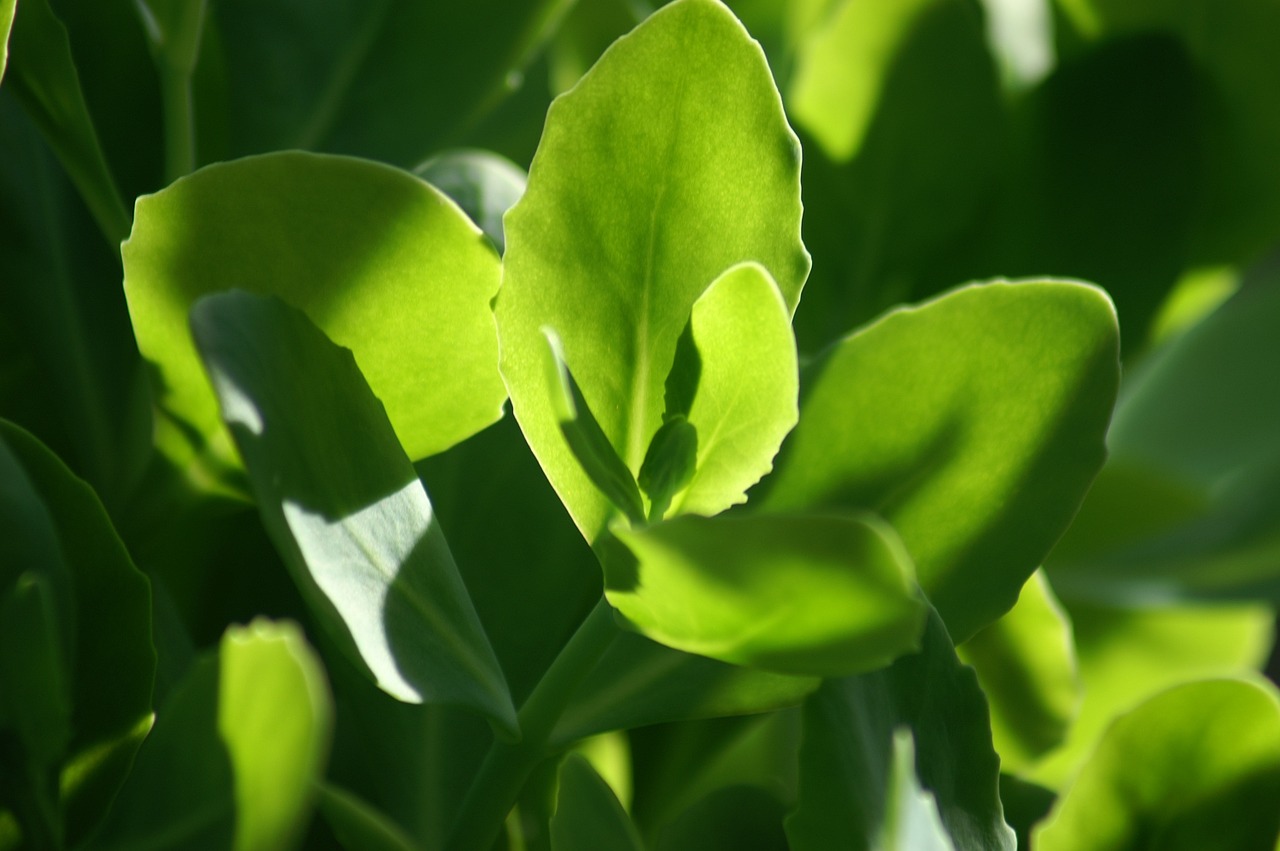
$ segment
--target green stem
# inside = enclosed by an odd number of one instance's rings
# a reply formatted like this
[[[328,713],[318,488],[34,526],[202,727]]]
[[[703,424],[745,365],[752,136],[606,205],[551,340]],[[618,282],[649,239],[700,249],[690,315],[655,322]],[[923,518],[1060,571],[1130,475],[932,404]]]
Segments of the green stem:
[[[577,688],[610,646],[618,631],[613,622],[612,610],[603,596],[557,657],[518,713],[522,739],[512,744],[495,740],[484,760],[465,798],[446,847],[452,851],[487,851],[492,845],[531,772],[551,751],[548,742],[554,728]]]
[[[194,110],[190,75],[171,68],[163,68],[161,72],[164,124],[166,182],[169,183],[194,171],[196,164],[196,152]]]

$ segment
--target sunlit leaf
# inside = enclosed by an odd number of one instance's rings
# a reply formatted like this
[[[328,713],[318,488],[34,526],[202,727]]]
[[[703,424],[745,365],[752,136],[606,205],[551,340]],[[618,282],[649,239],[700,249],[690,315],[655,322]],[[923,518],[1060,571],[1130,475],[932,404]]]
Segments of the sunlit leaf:
[[[1103,736],[1092,756],[1034,837],[1035,848],[1045,851],[1064,851],[1068,849],[1149,847],[1179,851],[1205,848],[1272,849],[1280,838],[1280,810],[1273,805],[1280,797],[1280,696],[1270,682],[1247,680],[1209,680],[1182,685],[1159,694],[1116,721]]]
[[[2,82],[7,65],[8,55],[8,43],[12,24],[15,12],[15,6],[16,0],[0,0],[0,80]]]
[[[613,528],[622,546],[611,546],[603,559],[607,598],[641,633],[671,647],[733,663],[795,674],[837,676],[878,668],[918,646],[925,607],[918,597],[910,561],[892,529],[870,516],[755,515],[706,518],[692,514],[640,529]]]
[[[458,572],[426,493],[394,435],[383,406],[368,388],[350,352],[331,343],[302,313],[273,298],[234,292],[205,297],[193,310],[191,325],[226,418],[241,453],[264,521],[300,589],[331,636],[386,691],[404,701],[459,702],[480,709],[508,729],[515,728],[514,710],[499,666]]]
[[[1118,382],[1118,335],[1114,310],[1103,292],[1079,283],[1041,281],[969,285],[922,305],[896,310],[838,343],[807,371],[802,391],[800,423],[783,449],[764,504],[768,509],[795,510],[840,506],[873,511],[885,517],[900,535],[917,567],[919,581],[959,642],[1012,607],[1019,590],[1069,524],[1105,456],[1104,437]]]
[[[507,216],[503,284],[496,304],[504,376],[516,416],[535,454],[587,540],[596,541],[612,510],[580,468],[561,435],[544,386],[541,328],[552,327],[560,335],[568,363],[603,431],[632,474],[637,474],[664,411],[664,384],[695,301],[726,268],[751,259],[761,264],[775,279],[789,310],[794,308],[810,262],[799,239],[799,152],[760,49],[724,6],[710,0],[676,0],[615,44],[573,90],[555,102],[549,114],[525,195]]]

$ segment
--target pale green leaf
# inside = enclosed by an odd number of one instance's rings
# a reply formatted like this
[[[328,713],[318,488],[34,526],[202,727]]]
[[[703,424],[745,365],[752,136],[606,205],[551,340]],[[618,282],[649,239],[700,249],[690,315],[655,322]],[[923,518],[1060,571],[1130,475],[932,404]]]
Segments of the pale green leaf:
[[[575,753],[568,756],[560,766],[556,810],[550,824],[551,851],[596,851],[603,849],[622,851],[642,851],[644,845],[634,825],[611,789],[583,756]]]
[[[1273,849],[1280,832],[1280,728],[1280,697],[1274,685],[1262,680],[1223,680],[1192,682],[1156,695],[1111,725],[1083,769],[1034,836],[1034,847],[1042,851],[1149,847],[1169,851],[1191,851],[1195,849]]]
[[[1078,709],[1082,691],[1070,621],[1043,576],[1038,570],[1022,589],[1014,607],[997,621],[981,630],[957,650],[960,658],[974,668],[990,706],[993,741],[1005,771],[1021,771],[1063,741]]]
[[[935,800],[931,794],[920,787],[915,768],[915,750],[910,729],[898,729],[893,736],[893,753],[886,797],[886,812],[879,836],[873,846],[880,851],[955,851],[955,847],[942,824]]]
[[[499,261],[483,235],[451,202],[420,179],[383,165],[347,158],[285,152],[209,166],[138,202],[135,229],[123,249],[126,294],[140,350],[158,369],[160,404],[207,441],[222,435],[216,400],[202,370],[185,320],[192,305],[201,295],[231,288],[276,295],[307,313],[331,338],[355,352],[374,392],[382,399],[399,438],[414,460],[443,450],[499,419],[504,392],[497,370],[497,345],[489,303],[498,285]],[[233,458],[223,436],[218,437],[223,461]]]
[[[840,506],[873,511],[885,517],[900,534],[917,567],[920,583],[959,642],[1012,607],[1020,589],[1070,522],[1105,456],[1104,437],[1118,383],[1118,332],[1114,310],[1103,291],[1077,282],[1038,282],[972,284],[920,305],[899,309],[837,343],[808,371],[802,392],[800,423],[785,446],[764,503],[768,509],[795,510]]]
[[[506,729],[514,729],[514,711],[503,675],[461,579],[425,491],[396,439],[384,408],[367,386],[350,352],[333,344],[299,311],[274,298],[234,292],[204,297],[192,311],[192,328],[222,406],[223,414],[243,457],[264,522],[300,589],[329,634],[385,691],[404,701],[460,702],[487,713]]]
[[[414,169],[415,174],[430,183],[457,203],[494,244],[500,254],[505,250],[505,242],[502,219],[507,210],[515,204],[524,192],[527,176],[523,170],[506,158],[484,150],[463,149],[446,151],[423,163]]]
[[[543,383],[541,328],[553,327],[563,340],[566,358],[603,431],[634,476],[664,414],[663,387],[694,302],[726,268],[752,259],[775,278],[788,309],[793,310],[810,263],[799,237],[799,147],[785,120],[763,53],[728,10],[715,0],[676,0],[614,44],[576,87],[552,104],[523,199],[507,214],[503,283],[496,305],[503,371],[516,416],[534,452],[586,538],[593,543],[604,529],[612,510],[580,468],[561,435]]]
[[[827,682],[806,704],[799,807],[788,820],[787,833],[795,851],[825,851],[832,848],[877,849],[876,839],[885,833],[901,772],[895,772],[894,738],[900,727],[908,727],[915,740],[915,772],[922,787],[933,795],[943,824],[958,851],[1013,851],[1015,836],[1005,823],[998,791],[999,759],[992,746],[987,705],[973,671],[959,662],[941,620],[933,613],[929,619],[921,652],[903,657],[885,670]]]
[[[915,588],[910,561],[892,529],[870,516],[835,516],[773,515],[706,517],[689,515],[640,529],[613,528],[621,545],[611,545],[603,557],[607,598],[640,632],[670,647],[732,663],[796,674],[836,676],[879,668],[918,646],[925,608]]]

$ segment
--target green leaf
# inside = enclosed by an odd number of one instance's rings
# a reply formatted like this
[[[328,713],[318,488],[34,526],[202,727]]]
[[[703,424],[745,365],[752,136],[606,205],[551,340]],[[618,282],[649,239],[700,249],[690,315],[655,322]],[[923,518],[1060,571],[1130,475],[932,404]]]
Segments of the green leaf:
[[[192,304],[203,294],[232,288],[277,295],[304,311],[333,339],[355,351],[410,457],[417,459],[443,450],[497,420],[505,393],[496,370],[497,346],[489,304],[498,283],[499,260],[479,230],[449,201],[420,179],[383,165],[345,158],[286,152],[210,166],[138,202],[135,229],[123,249],[126,294],[140,350],[159,369],[159,403],[208,441],[222,434],[215,397],[202,372],[185,320]],[[218,445],[224,462],[234,458],[228,446]]]
[[[133,5],[150,43],[151,48],[163,71],[168,69],[188,77],[194,72],[199,55],[200,44],[208,2],[204,0],[133,0]]]
[[[327,758],[333,710],[324,668],[296,625],[258,620],[246,627],[230,627],[223,636],[218,653],[203,656],[181,680],[159,712],[154,730],[140,749],[135,766],[100,834],[90,847],[97,851],[170,847],[243,851],[292,848],[300,841]]]
[[[319,809],[342,846],[353,851],[413,851],[417,846],[386,816],[352,794],[332,784],[321,783],[319,793]]]
[[[1280,836],[1280,810],[1273,805],[1280,797],[1280,696],[1272,684],[1259,680],[1210,680],[1178,686],[1153,698],[1113,723],[1068,791],[1034,835],[1035,847],[1044,851],[1061,851],[1065,849],[1150,847],[1178,851],[1207,848],[1272,849]]]
[[[885,818],[873,847],[887,851],[955,851],[955,847],[942,824],[936,802],[931,794],[920,787],[915,768],[915,749],[910,731],[905,728],[894,731],[892,763],[889,772]]]
[[[514,731],[515,714],[503,675],[455,565],[424,488],[396,440],[384,408],[367,386],[350,352],[332,343],[300,312],[273,298],[235,292],[206,296],[192,311],[192,329],[222,406],[224,418],[241,451],[265,525],[313,611],[340,647],[388,693],[404,701],[458,702],[486,712],[502,727]]]
[[[695,473],[698,447],[697,430],[681,413],[666,419],[656,433],[646,453],[637,481],[650,503],[649,519],[654,522],[661,520],[670,506],[672,497],[687,486]]]
[[[607,598],[640,632],[668,646],[728,662],[796,674],[835,676],[874,669],[917,647],[925,609],[913,583],[910,561],[893,531],[873,517],[780,515],[705,517],[690,515],[640,529],[613,528],[621,546],[613,545],[603,557]]]
[[[974,668],[989,703],[995,748],[1000,755],[1003,770],[1016,772],[1024,769],[1064,740],[1083,697],[1070,621],[1040,571],[1036,572],[1023,588],[1014,607],[1000,619],[978,632],[957,650],[960,658]]]
[[[102,152],[82,91],[66,30],[45,0],[22,0],[16,10],[9,4],[12,26],[9,36],[6,90],[14,92],[51,145],[67,173],[84,199],[108,243],[116,246],[129,235],[130,219]]]
[[[506,249],[502,220],[505,213],[517,202],[524,192],[527,176],[523,169],[505,158],[484,150],[461,149],[446,151],[415,167],[414,173],[434,186],[453,200],[489,238],[500,254]]]
[[[871,848],[885,829],[895,791],[894,740],[898,728],[908,726],[915,740],[915,768],[921,785],[935,797],[942,821],[959,851],[1014,848],[1014,835],[1004,823],[998,789],[999,760],[992,746],[986,702],[973,671],[959,662],[940,618],[934,613],[928,621],[921,652],[903,657],[883,671],[829,681],[805,704],[805,738],[801,750],[800,804],[787,823],[788,836],[794,849]]]
[[[596,734],[668,722],[763,713],[798,704],[821,684],[817,678],[787,675],[736,666],[667,648],[633,632],[622,632],[575,693],[574,700],[562,715],[551,739],[554,744],[567,744]]]
[[[599,849],[617,849],[621,851],[642,851],[644,845],[634,825],[609,786],[596,772],[586,758],[578,754],[570,754],[560,766],[556,811],[550,822],[551,851],[595,851]]]
[[[776,511],[848,506],[884,515],[900,535],[917,567],[920,583],[959,642],[1013,607],[1018,592],[1070,522],[1105,456],[1104,437],[1118,383],[1118,336],[1115,313],[1105,294],[1088,284],[1040,281],[970,285],[918,306],[896,310],[833,346],[808,372],[802,394],[800,422],[784,449],[763,506]]]
[[[8,55],[8,44],[12,25],[16,9],[16,0],[0,0],[0,80],[2,82],[7,65]]]
[[[728,10],[713,0],[676,0],[616,43],[577,86],[552,105],[523,199],[507,215],[503,283],[495,308],[501,341],[501,366],[516,416],[533,451],[585,537],[593,543],[604,530],[612,509],[579,467],[561,434],[544,386],[541,328],[556,328],[580,386],[606,436],[633,475],[637,473],[664,412],[663,387],[695,301],[726,268],[752,259],[773,275],[789,310],[794,309],[810,263],[799,237],[799,147],[785,120],[763,53]]]
[[[0,599],[0,712],[0,721],[13,729],[37,770],[45,770],[58,764],[71,738],[71,714],[70,679],[63,639],[48,578],[35,571],[21,574],[13,586]]]
[[[746,500],[745,491],[771,470],[774,454],[797,420],[798,370],[795,342],[787,307],[769,272],[755,262],[732,267],[715,280],[695,302],[689,322],[692,346],[696,347],[699,369],[687,416],[698,436],[696,470],[686,490],[675,499],[673,512],[712,515]],[[677,347],[676,367],[680,366],[680,351]]]
[[[1084,696],[1065,743],[1022,774],[1027,778],[1050,788],[1060,788],[1080,768],[1109,724],[1117,716],[1167,688],[1196,679],[1244,675],[1263,666],[1273,643],[1274,612],[1265,605],[1187,606],[1128,610],[1108,605],[1091,604],[1064,598],[1072,623]]]

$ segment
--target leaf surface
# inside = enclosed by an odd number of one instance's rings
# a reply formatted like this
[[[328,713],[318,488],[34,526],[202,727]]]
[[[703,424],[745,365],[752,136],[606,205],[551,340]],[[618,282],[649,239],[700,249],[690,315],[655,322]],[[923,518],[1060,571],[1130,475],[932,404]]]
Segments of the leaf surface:
[[[463,149],[446,151],[430,159],[413,170],[415,174],[430,183],[457,203],[492,242],[500,254],[506,249],[502,217],[521,197],[528,177],[523,170],[506,158],[484,150]]]
[[[714,0],[678,0],[657,12],[611,48],[575,88],[552,104],[523,199],[507,214],[503,285],[496,305],[503,373],[516,415],[530,445],[587,540],[596,541],[612,511],[581,470],[560,433],[544,383],[541,328],[553,327],[563,340],[566,359],[604,433],[633,475],[637,474],[664,412],[664,383],[695,301],[726,268],[751,259],[772,274],[789,310],[793,310],[810,263],[799,237],[799,147],[785,120],[763,53],[728,10]]]
[[[332,343],[300,312],[273,298],[233,292],[205,297],[192,311],[192,328],[230,428],[244,460],[266,526],[304,596],[331,636],[388,693],[404,701],[460,702],[485,712],[506,729],[514,729],[514,711],[503,675],[466,591],[425,491],[396,439],[384,408],[366,384],[350,352]]]
[[[593,851],[597,849],[617,849],[621,851],[641,851],[644,847],[638,832],[612,790],[584,757],[578,754],[570,754],[560,766],[556,811],[550,822],[551,851]]]
[[[414,851],[415,845],[389,818],[352,794],[328,783],[320,786],[319,808],[344,848],[356,848],[362,851]]]
[[[1018,592],[1070,522],[1105,457],[1104,437],[1118,382],[1118,334],[1114,309],[1102,291],[1077,283],[1040,281],[970,285],[915,307],[899,309],[837,343],[804,376],[799,424],[784,448],[764,504],[766,510],[804,510],[836,506],[873,511],[885,517],[899,533],[917,567],[919,581],[959,642],[1012,607]]]
[[[372,388],[384,402],[396,432],[412,459],[443,450],[499,419],[504,393],[497,369],[497,345],[489,303],[498,285],[499,260],[479,230],[446,198],[418,178],[386,166],[348,158],[285,152],[209,166],[138,202],[135,229],[123,249],[126,294],[140,350],[159,369],[159,403],[208,441],[222,434],[215,397],[203,373],[185,320],[192,305],[203,294],[234,288],[276,295],[305,312],[334,340],[356,352]],[[218,445],[224,461],[232,458],[228,446]]]

